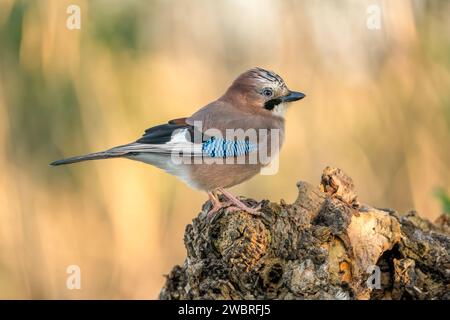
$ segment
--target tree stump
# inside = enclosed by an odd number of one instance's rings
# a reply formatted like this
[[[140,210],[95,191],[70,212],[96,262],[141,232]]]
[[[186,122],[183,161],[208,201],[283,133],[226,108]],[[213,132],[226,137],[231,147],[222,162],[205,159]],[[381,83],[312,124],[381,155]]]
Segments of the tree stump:
[[[187,251],[187,258],[182,266],[175,266],[167,277],[167,281],[160,294],[160,299],[450,299],[450,293],[450,226],[449,216],[442,215],[435,224],[421,218],[413,211],[402,215],[394,210],[374,208],[358,202],[352,179],[338,169],[326,167],[319,187],[303,182],[297,183],[299,194],[295,202],[291,204],[263,201],[260,216],[256,217],[247,213],[220,211],[209,221],[205,215],[212,203],[206,202],[201,213],[186,228],[184,240]],[[253,204],[254,200],[246,199],[247,204]]]

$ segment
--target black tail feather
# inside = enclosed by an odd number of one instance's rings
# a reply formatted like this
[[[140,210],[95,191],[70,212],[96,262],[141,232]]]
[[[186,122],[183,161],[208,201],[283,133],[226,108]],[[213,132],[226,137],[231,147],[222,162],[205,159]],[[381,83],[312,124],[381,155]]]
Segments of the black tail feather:
[[[70,164],[84,161],[95,160],[114,158],[123,156],[123,154],[117,154],[111,153],[107,151],[103,151],[105,152],[101,152],[93,153],[85,155],[72,157],[55,161],[51,163],[49,165],[56,166]]]

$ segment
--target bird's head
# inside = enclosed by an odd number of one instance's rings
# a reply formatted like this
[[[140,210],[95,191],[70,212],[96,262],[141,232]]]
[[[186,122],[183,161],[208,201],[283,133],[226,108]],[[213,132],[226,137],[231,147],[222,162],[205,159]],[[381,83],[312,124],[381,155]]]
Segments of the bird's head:
[[[260,112],[269,113],[283,117],[287,105],[291,102],[299,100],[305,97],[304,93],[289,90],[281,77],[275,73],[261,68],[253,68],[241,74],[236,80],[235,80],[221,99],[230,101],[236,106],[240,108],[246,108],[254,112]]]

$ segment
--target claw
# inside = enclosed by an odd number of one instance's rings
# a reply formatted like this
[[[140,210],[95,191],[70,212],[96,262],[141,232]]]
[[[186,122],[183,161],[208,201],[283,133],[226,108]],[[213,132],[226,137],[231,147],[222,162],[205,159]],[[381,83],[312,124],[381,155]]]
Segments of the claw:
[[[254,208],[248,206],[241,201],[229,192],[221,188],[218,190],[221,192],[227,197],[234,207],[238,208],[238,209],[246,212],[256,216],[259,216],[260,214],[259,210],[261,209],[261,204],[259,204]]]
[[[262,214],[258,211],[261,209],[261,202],[254,208],[248,206],[241,201],[237,198],[227,191],[223,189],[217,189],[229,200],[225,202],[220,202],[217,196],[214,192],[208,192],[208,195],[213,206],[207,213],[207,217],[208,221],[212,221],[212,220],[216,213],[222,209],[227,208],[228,212],[244,211],[255,216],[259,216]]]

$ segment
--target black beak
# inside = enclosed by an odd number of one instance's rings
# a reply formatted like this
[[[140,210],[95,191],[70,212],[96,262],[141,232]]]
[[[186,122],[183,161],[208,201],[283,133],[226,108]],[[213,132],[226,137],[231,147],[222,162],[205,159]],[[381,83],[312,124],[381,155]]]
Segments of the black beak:
[[[305,96],[306,95],[300,92],[290,91],[289,94],[286,95],[282,97],[281,98],[283,102],[290,102],[299,100],[304,98]]]

